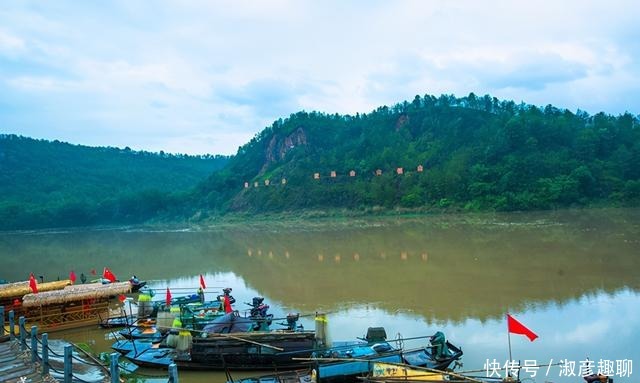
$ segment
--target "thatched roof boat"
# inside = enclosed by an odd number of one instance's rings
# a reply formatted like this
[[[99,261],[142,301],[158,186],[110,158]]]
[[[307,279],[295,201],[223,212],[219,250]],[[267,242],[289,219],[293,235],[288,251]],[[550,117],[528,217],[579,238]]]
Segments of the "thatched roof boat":
[[[32,307],[66,303],[76,301],[99,298],[105,298],[131,292],[131,284],[127,281],[125,282],[118,282],[107,284],[95,283],[66,286],[65,289],[25,295],[22,303],[24,307]]]
[[[22,297],[33,292],[29,285],[29,281],[22,281],[13,283],[5,284],[0,285],[0,300],[17,297]],[[71,281],[67,279],[67,280],[39,283],[37,285],[39,293],[42,292],[60,290],[72,284]]]

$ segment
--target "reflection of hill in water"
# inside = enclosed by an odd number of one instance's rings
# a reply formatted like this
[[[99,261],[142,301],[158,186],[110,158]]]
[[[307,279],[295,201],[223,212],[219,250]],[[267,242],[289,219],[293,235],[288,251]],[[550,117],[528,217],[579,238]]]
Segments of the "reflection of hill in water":
[[[388,225],[353,228],[343,224],[311,231],[280,228],[276,231],[238,228],[213,232],[152,233],[112,231],[38,235],[0,235],[0,260],[13,272],[0,278],[25,279],[29,272],[64,275],[73,267],[77,273],[106,265],[123,278],[132,272],[149,279],[168,279],[208,272],[232,271],[260,292],[291,307],[306,311],[318,309],[331,311],[343,308],[345,303],[370,304],[392,311],[410,311],[432,320],[460,320],[470,317],[483,319],[500,315],[508,308],[515,310],[532,303],[561,302],[600,290],[611,292],[624,287],[639,289],[640,284],[634,274],[640,268],[639,215],[637,210],[600,210],[575,213],[565,212],[559,217],[548,214],[509,215],[483,222],[476,216],[472,223],[446,217],[394,222]]]

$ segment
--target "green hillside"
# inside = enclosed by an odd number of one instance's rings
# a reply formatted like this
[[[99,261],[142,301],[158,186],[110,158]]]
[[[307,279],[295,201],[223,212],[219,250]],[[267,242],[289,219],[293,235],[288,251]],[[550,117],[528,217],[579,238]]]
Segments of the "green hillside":
[[[226,164],[228,157],[175,155],[105,147],[90,147],[54,141],[39,140],[13,135],[0,135],[0,229],[15,229],[137,222],[153,216],[159,211],[165,210],[186,191]]]
[[[581,111],[575,113],[550,106],[543,108],[471,94],[462,98],[444,95],[437,97],[427,95],[389,107],[383,106],[368,114],[349,116],[311,112],[300,112],[275,122],[242,147],[228,165],[199,186],[190,204],[202,214],[217,214],[231,211],[252,212],[296,211],[303,209],[345,208],[350,209],[455,207],[473,210],[526,210],[602,204],[610,205],[636,203],[640,196],[640,126],[638,117],[628,114],[613,116],[601,113],[591,116]],[[320,179],[314,179],[314,173],[319,173]]]
[[[401,208],[425,211],[444,208],[472,210],[526,210],[595,205],[637,205],[640,201],[640,122],[638,117],[627,113],[618,116],[561,110],[550,105],[543,108],[471,94],[460,99],[450,95],[416,97],[413,101],[378,108],[370,113],[352,116],[314,112],[300,112],[276,121],[258,134],[232,157],[171,155],[109,148],[94,148],[0,134],[0,230],[138,223],[152,219],[156,221],[194,221],[229,213],[299,212],[343,209],[368,212]]]

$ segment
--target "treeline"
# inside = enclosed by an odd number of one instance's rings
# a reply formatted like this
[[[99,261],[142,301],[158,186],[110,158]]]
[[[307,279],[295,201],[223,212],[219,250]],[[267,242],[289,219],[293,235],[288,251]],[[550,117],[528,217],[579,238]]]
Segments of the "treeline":
[[[184,201],[186,193],[210,174],[226,164],[228,157],[222,156],[155,153],[108,147],[91,147],[3,134],[0,139],[0,229],[23,229],[131,223],[138,223],[155,216],[161,211],[165,212]]]
[[[424,95],[389,107],[383,106],[369,113],[354,116],[303,111],[278,120],[255,136],[232,157],[172,155],[113,148],[95,148],[0,134],[0,229],[17,229],[138,223],[151,219],[163,221],[203,219],[232,212],[255,213],[334,209],[369,210],[402,208],[424,210],[443,208],[474,210],[525,210],[597,205],[637,205],[640,201],[640,120],[629,112],[618,116],[569,111],[550,106],[542,107],[471,94],[466,97]],[[405,174],[397,175],[396,168],[406,169]],[[381,176],[375,176],[375,169],[384,170]],[[314,172],[322,175],[319,180],[313,178]],[[423,165],[423,172],[415,171],[418,165]],[[333,170],[340,176],[328,177]],[[347,176],[353,169],[357,177]]]
[[[191,205],[203,214],[217,214],[232,211],[260,212],[334,208],[365,209],[376,207],[393,208],[400,207],[413,208],[454,207],[471,210],[529,210],[600,204],[614,205],[636,203],[640,198],[640,126],[638,117],[627,113],[615,117],[602,113],[590,115],[582,111],[574,113],[548,105],[543,108],[471,94],[460,99],[451,95],[415,97],[414,101],[400,103],[391,107],[383,106],[368,114],[346,115],[300,112],[275,122],[244,145],[224,169],[215,173],[199,187]],[[331,170],[343,175],[354,169],[359,177],[326,178]],[[399,167],[414,171],[401,177],[393,171]],[[323,180],[313,180],[314,172],[323,173]],[[419,163],[424,166],[424,173],[414,172]],[[373,175],[375,169],[386,170],[381,176]],[[263,187],[266,179],[274,181],[270,187]],[[279,184],[282,177],[288,181],[286,185]],[[243,188],[244,182],[250,182],[251,188]],[[258,182],[260,187],[254,189],[253,182]]]

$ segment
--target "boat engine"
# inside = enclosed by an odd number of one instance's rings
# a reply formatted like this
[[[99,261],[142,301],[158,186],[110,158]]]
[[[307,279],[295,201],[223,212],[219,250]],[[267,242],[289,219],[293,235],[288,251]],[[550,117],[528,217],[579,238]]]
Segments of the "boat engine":
[[[266,330],[266,327],[272,324],[273,315],[268,313],[269,305],[263,303],[265,299],[262,297],[253,297],[252,300],[250,312],[250,318],[256,321],[255,330]]]
[[[297,329],[297,322],[299,319],[299,314],[295,314],[289,313],[286,318],[287,324],[286,322],[287,330],[294,331]]]

